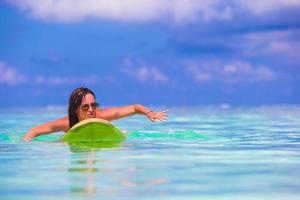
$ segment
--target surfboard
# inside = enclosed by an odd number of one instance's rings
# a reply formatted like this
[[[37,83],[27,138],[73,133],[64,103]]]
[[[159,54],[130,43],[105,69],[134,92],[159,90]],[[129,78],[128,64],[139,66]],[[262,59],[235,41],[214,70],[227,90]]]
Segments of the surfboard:
[[[115,126],[111,123],[105,120],[96,118],[91,118],[82,121],[76,124],[64,135],[62,139],[67,142],[69,143],[88,142],[120,142],[126,139],[125,135]]]

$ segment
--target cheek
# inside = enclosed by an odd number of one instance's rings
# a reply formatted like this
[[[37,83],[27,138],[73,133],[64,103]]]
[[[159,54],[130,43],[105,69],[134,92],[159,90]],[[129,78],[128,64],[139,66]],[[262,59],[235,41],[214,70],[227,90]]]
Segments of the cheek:
[[[77,115],[79,119],[82,115],[82,111],[79,109],[78,108],[76,115],[77,113]]]

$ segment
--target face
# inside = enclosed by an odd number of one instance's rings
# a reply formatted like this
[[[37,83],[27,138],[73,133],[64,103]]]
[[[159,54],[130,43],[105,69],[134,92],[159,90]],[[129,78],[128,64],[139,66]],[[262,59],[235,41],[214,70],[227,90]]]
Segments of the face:
[[[83,97],[81,104],[77,110],[77,114],[79,121],[81,121],[90,118],[95,118],[96,116],[96,107],[94,106],[96,102],[94,96],[90,93]]]

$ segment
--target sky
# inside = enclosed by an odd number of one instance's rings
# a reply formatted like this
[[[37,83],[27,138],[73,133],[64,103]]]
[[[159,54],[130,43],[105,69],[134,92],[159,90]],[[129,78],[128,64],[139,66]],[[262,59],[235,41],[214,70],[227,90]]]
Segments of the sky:
[[[179,106],[235,105],[244,106],[290,104],[300,104],[300,0],[254,0],[250,1],[236,0],[120,0],[0,0],[0,107],[21,107],[67,105],[70,93],[77,87],[88,87],[94,91],[100,104],[104,106],[117,106],[137,103],[164,107]]]

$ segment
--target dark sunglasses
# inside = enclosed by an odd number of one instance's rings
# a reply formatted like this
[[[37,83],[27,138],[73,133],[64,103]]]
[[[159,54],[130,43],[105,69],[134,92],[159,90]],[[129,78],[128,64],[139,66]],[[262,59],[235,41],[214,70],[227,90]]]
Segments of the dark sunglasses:
[[[99,105],[97,102],[93,102],[95,103],[87,104],[83,104],[79,107],[83,110],[86,111],[90,108],[90,105],[92,109],[95,109],[100,106]]]

